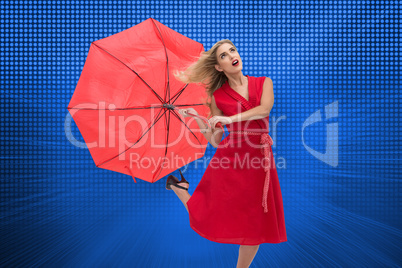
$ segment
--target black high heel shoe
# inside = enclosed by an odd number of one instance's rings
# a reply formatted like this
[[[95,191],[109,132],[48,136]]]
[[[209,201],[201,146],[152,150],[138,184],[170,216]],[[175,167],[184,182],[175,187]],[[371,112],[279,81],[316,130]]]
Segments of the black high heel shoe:
[[[179,170],[181,176],[181,180],[179,181],[176,176],[171,175],[167,178],[166,185],[166,189],[171,190],[171,185],[185,190],[188,191],[188,188],[183,187],[179,185],[176,184],[184,182],[187,183],[189,186],[189,183],[184,177],[182,174],[181,170]]]

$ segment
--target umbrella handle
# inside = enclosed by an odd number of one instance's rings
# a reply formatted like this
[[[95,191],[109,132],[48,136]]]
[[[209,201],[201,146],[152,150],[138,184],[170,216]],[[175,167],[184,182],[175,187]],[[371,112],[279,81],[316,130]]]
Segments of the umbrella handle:
[[[188,112],[189,115],[197,117],[201,119],[206,122],[209,128],[211,128],[211,124],[210,126],[208,119],[205,117],[198,115],[193,114]],[[224,133],[224,129],[220,122],[219,121],[216,125],[216,126],[221,128],[223,131]],[[180,109],[176,108],[174,109],[178,110]]]

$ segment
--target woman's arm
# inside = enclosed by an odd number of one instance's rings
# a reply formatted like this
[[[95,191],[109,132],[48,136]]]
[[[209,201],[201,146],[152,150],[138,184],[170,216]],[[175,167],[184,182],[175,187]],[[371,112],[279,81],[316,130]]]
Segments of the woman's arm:
[[[253,108],[242,113],[230,116],[230,118],[233,122],[237,122],[249,120],[255,120],[267,117],[269,115],[274,103],[273,83],[271,79],[268,77],[266,77],[263,86],[263,92],[261,98],[260,105]]]
[[[199,118],[195,117],[195,119],[199,126],[201,130],[208,130],[204,133],[203,133],[205,137],[211,145],[215,148],[217,147],[220,142],[222,138],[223,132],[221,128],[209,128],[205,122]],[[214,96],[212,96],[211,107],[211,112],[213,116],[224,116],[223,112],[218,108],[215,101]]]

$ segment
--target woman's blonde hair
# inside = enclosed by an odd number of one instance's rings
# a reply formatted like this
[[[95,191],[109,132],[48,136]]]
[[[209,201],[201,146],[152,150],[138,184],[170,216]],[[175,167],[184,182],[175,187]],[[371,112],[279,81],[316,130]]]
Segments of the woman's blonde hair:
[[[224,73],[225,72],[219,72],[215,67],[216,64],[218,64],[217,54],[217,50],[222,44],[226,43],[230,44],[236,48],[232,42],[228,39],[224,39],[217,42],[207,51],[203,51],[197,61],[192,64],[183,71],[176,70],[173,74],[177,79],[185,83],[202,83],[206,87],[207,97],[202,103],[209,107],[209,113],[207,117],[210,117],[211,113],[211,103],[209,100],[212,96],[215,91],[221,87],[228,79]]]

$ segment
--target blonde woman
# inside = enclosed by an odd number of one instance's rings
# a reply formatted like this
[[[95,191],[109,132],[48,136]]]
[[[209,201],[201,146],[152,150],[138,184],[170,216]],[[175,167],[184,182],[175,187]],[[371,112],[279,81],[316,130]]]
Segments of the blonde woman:
[[[271,147],[273,142],[269,134],[269,114],[274,102],[273,85],[271,78],[247,76],[242,73],[242,61],[237,49],[230,40],[225,39],[214,44],[210,50],[203,52],[198,60],[184,71],[176,72],[176,78],[186,83],[203,83],[211,100],[205,104],[210,107],[210,129],[201,119],[194,117],[206,138],[217,149],[192,197],[188,192],[189,183],[182,177],[181,181],[172,175],[167,178],[166,188],[173,190],[183,203],[189,213],[190,223],[191,228],[203,237],[214,242],[236,244],[240,245],[237,268],[250,266],[261,243],[278,243],[287,241],[284,215],[281,191]],[[180,114],[187,117],[197,113],[195,109],[189,108],[180,110]],[[221,141],[223,132],[221,128],[216,127],[217,123],[226,125],[230,134]]]

